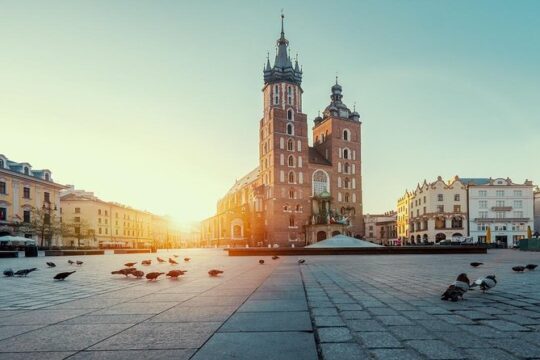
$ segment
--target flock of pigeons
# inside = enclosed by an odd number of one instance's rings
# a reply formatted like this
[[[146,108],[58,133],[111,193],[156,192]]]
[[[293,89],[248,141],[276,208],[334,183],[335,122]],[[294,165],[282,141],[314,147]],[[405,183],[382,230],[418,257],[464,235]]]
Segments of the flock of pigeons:
[[[10,268],[3,271],[3,275],[6,277],[27,277],[31,272],[39,270],[37,268],[33,268],[23,269],[16,271]],[[71,271],[69,272],[64,272],[58,273],[52,278],[55,280],[65,280],[67,277],[76,272],[77,271]],[[68,260],[68,264],[72,265],[83,266],[83,261],[76,261]],[[56,267],[56,264],[53,262],[45,262],[50,269]]]
[[[111,274],[116,275],[123,275],[127,277],[131,275],[139,279],[145,276],[149,281],[153,281],[158,280],[159,276],[164,275],[173,279],[178,279],[178,277],[185,274],[187,270],[174,269],[169,271],[166,275],[164,272],[150,272],[145,275],[144,271],[138,269],[134,267],[138,262],[129,262],[124,264],[125,268],[111,272]],[[215,277],[225,272],[223,270],[215,269],[210,269],[208,272],[209,276]],[[152,259],[141,260],[141,265],[146,266],[150,266],[152,263]],[[174,265],[180,264],[173,258],[168,259],[169,264]],[[166,263],[167,261],[157,256],[157,263]],[[185,257],[183,262],[189,262],[192,258]],[[174,258],[178,258],[178,255],[173,255]]]
[[[471,284],[471,283],[466,273],[462,273],[457,277],[456,281],[451,284],[441,296],[441,300],[449,300],[453,302],[463,299],[463,296],[467,291],[472,290],[476,287],[479,287],[484,293],[488,290],[496,286],[497,282],[495,275],[488,275],[478,279]],[[535,270],[538,265],[534,264],[528,264],[525,266],[515,266],[511,269],[516,272],[522,272],[526,270],[530,271]],[[469,264],[475,268],[484,264],[480,262],[473,262]]]

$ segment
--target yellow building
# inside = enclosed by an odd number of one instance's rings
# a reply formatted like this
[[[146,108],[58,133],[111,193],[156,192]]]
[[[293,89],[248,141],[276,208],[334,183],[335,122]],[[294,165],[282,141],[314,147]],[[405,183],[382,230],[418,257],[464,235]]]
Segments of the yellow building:
[[[398,199],[397,206],[397,238],[403,242],[407,242],[410,236],[409,225],[410,203],[413,193],[406,190],[404,195]]]
[[[0,153],[0,236],[9,235],[22,236],[36,240],[39,245],[59,245],[61,241],[61,234],[52,232],[50,236],[41,234],[29,225],[38,220],[34,218],[39,213],[41,222],[45,224],[59,217],[60,203],[59,193],[65,186],[55,183],[52,179],[51,171],[46,169],[42,170],[34,170],[28,162],[18,163],[10,160]]]
[[[71,186],[62,192],[60,199],[62,222],[67,229],[71,228],[70,233],[64,235],[63,246],[70,247],[125,247],[140,248],[153,246],[162,247],[177,247],[180,241],[179,232],[173,228],[172,223],[168,218],[132,208],[115,202],[107,202],[100,199],[91,192],[76,190]]]

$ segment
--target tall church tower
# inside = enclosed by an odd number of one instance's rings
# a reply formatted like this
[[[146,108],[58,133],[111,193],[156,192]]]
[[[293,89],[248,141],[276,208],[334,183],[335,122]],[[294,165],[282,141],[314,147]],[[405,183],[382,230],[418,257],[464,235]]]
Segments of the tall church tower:
[[[310,189],[308,174],[308,148],[307,117],[302,111],[302,95],[303,91],[301,87],[302,73],[297,60],[293,64],[288,53],[289,41],[285,38],[284,27],[284,16],[281,15],[281,35],[277,42],[277,53],[272,67],[268,58],[264,71],[264,82],[263,93],[264,113],[260,123],[260,142],[259,146],[260,170],[260,177],[265,190],[264,205],[266,215],[265,228],[265,241],[269,244],[278,244],[282,246],[289,246],[296,243],[300,246],[304,244],[304,228],[309,218],[310,209],[309,205]]]

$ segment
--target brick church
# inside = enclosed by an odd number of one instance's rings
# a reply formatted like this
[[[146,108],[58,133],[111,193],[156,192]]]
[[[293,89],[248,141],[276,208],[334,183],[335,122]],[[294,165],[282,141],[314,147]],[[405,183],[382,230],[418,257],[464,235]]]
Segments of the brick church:
[[[277,42],[277,53],[272,66],[269,58],[264,69],[263,114],[259,128],[259,165],[244,177],[240,178],[218,203],[215,215],[201,222],[201,245],[216,246],[264,246],[297,247],[323,240],[337,234],[362,237],[364,232],[362,204],[361,148],[361,127],[360,116],[355,110],[351,111],[342,101],[343,93],[338,81],[331,87],[330,102],[323,113],[314,119],[312,125],[313,147],[308,143],[308,119],[302,108],[302,72],[297,60],[293,62],[288,54],[289,42],[285,37],[282,14],[281,35]]]

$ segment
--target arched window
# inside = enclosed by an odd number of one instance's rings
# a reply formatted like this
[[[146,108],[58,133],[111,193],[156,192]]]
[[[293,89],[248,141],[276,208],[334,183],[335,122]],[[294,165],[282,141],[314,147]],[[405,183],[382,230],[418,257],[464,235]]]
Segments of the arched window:
[[[344,166],[344,173],[348,174],[349,172],[350,174],[350,167],[349,163],[345,163]]]
[[[287,143],[287,150],[290,151],[294,151],[294,143],[293,139],[289,139]]]
[[[293,121],[294,120],[293,117],[293,113],[292,109],[289,109],[287,112],[287,120]]]
[[[287,204],[286,204],[283,206],[283,210],[286,211],[290,210],[289,209],[289,205]]]
[[[294,167],[295,165],[295,159],[293,155],[289,155],[288,160],[288,166],[290,167]]]
[[[302,211],[302,208],[300,204],[297,204],[296,207],[296,211],[298,212]]]
[[[294,135],[294,128],[293,124],[289,123],[288,122],[286,129],[287,134],[290,135]]]
[[[25,166],[24,169],[24,173],[25,175],[29,175],[29,168]]]
[[[49,173],[45,173],[45,180],[48,181],[50,180],[50,176]]]
[[[343,148],[343,158],[345,159],[349,159],[350,153],[349,149],[345,148],[344,150]]]
[[[291,199],[295,199],[296,196],[294,195],[296,195],[294,189],[290,189],[289,192],[289,198]]]
[[[274,105],[279,105],[279,86],[276,84],[274,87],[273,95],[274,101]]]
[[[344,129],[343,132],[343,140],[347,141],[351,141],[351,133],[349,129]]]
[[[295,225],[295,220],[294,215],[291,215],[289,218],[289,225],[290,227],[294,227]]]
[[[293,104],[293,100],[294,90],[292,87],[293,86],[288,86],[287,89],[287,102],[290,106],[291,105]]]
[[[316,196],[320,195],[323,192],[329,192],[328,187],[329,181],[328,176],[324,171],[320,170],[316,170],[313,174],[313,179],[312,183],[313,191],[313,195]]]
[[[288,175],[288,182],[291,183],[295,183],[295,173],[292,171],[290,171]]]
[[[345,193],[344,198],[344,200],[347,204],[349,201],[349,193]]]
[[[347,178],[345,178],[344,181],[344,188],[349,188],[350,184],[350,180]]]

